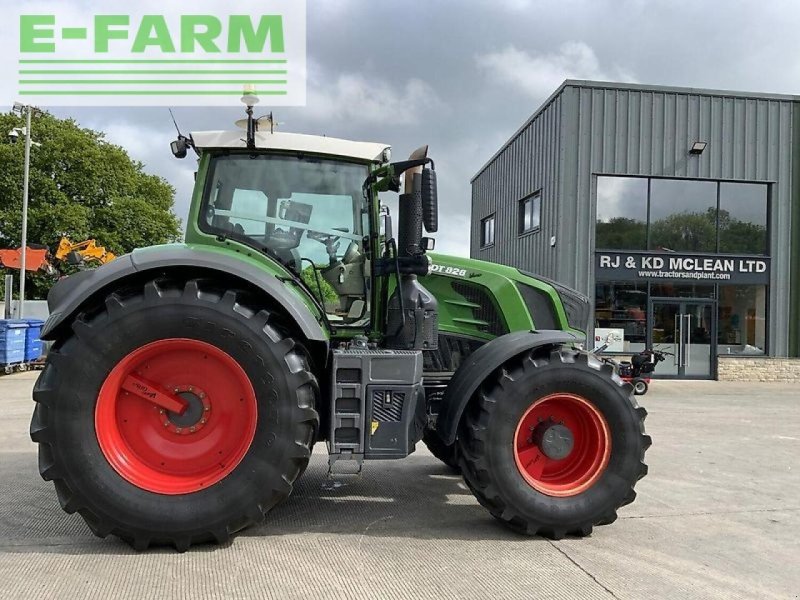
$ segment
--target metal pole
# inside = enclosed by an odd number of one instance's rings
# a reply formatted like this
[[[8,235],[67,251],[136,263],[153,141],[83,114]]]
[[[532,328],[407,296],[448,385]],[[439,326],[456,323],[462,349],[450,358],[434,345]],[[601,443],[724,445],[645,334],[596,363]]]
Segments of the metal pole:
[[[22,226],[21,241],[21,255],[20,292],[18,318],[23,318],[24,314],[25,288],[27,259],[27,224],[29,192],[29,180],[30,156],[32,133],[31,128],[32,106],[26,106],[26,125],[25,150],[23,192]]]
[[[12,317],[13,287],[14,284],[12,275],[5,275],[4,314],[3,319],[9,319]]]

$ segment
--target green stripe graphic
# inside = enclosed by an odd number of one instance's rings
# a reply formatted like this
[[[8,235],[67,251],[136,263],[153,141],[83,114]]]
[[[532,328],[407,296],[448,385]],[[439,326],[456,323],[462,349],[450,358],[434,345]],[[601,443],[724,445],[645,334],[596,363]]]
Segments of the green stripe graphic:
[[[169,59],[20,59],[19,64],[286,64],[288,60],[282,59]]]
[[[239,84],[243,85],[250,84],[262,84],[273,85],[286,84],[288,80],[243,80],[239,81],[233,80],[208,80],[204,79],[194,80],[176,80],[172,79],[150,80],[130,79],[132,80],[79,80],[75,79],[57,80],[51,80],[47,79],[35,80],[25,79],[27,80],[19,80],[18,84],[55,84],[59,85],[68,84],[94,85],[115,84],[127,85],[134,84],[163,84],[167,85],[188,84],[210,84],[208,85]]]
[[[19,92],[20,95],[60,95],[64,96],[75,95],[83,95],[87,96],[94,95],[191,95],[220,95],[241,96],[242,90],[233,91],[197,90],[192,91],[188,90],[141,90],[137,91],[131,90],[67,90],[61,91],[45,90],[41,91],[31,90],[24,90]],[[259,91],[258,96],[273,95],[287,95],[287,91]]]
[[[285,75],[287,71],[283,70],[187,70],[182,70],[20,70],[19,75],[87,75],[98,74],[121,75],[141,75],[160,74],[183,75],[193,75],[197,74],[210,75]]]

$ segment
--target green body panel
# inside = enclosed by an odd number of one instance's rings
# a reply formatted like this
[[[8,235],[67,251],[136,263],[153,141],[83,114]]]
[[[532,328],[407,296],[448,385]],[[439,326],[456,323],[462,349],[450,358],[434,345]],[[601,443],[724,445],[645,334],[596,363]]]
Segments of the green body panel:
[[[468,284],[482,286],[495,304],[496,311],[502,317],[509,332],[536,329],[537,327],[516,284],[522,283],[538,289],[550,296],[556,309],[556,315],[560,329],[572,331],[584,336],[585,332],[570,329],[562,303],[555,289],[545,282],[524,275],[512,267],[472,259],[431,253],[433,272],[419,281],[436,297],[439,304],[439,331],[484,339],[492,339],[493,335],[481,331],[482,321],[474,322],[473,304],[452,289],[453,281],[462,281]]]

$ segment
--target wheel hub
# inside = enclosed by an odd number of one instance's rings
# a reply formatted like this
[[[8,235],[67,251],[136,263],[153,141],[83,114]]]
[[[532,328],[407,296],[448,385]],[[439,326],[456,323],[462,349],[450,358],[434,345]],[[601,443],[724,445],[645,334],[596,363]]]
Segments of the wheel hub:
[[[163,425],[167,430],[179,435],[187,435],[197,432],[205,426],[210,416],[211,406],[208,396],[204,391],[196,386],[176,386],[172,390],[175,395],[183,399],[187,405],[182,414],[164,410],[160,411]]]
[[[532,443],[536,444],[543,454],[548,458],[552,460],[562,460],[570,455],[574,446],[574,438],[570,429],[561,423],[554,423],[552,419],[541,423],[534,428],[532,439]]]

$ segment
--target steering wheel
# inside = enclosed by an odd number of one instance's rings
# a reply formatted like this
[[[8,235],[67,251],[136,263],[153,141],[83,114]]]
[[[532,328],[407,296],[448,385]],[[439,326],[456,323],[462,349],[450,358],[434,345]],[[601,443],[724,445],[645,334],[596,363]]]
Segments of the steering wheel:
[[[311,230],[307,230],[306,234],[308,238],[321,243],[325,246],[329,259],[330,264],[334,264],[337,260],[337,252],[340,246],[339,241],[341,237]]]

